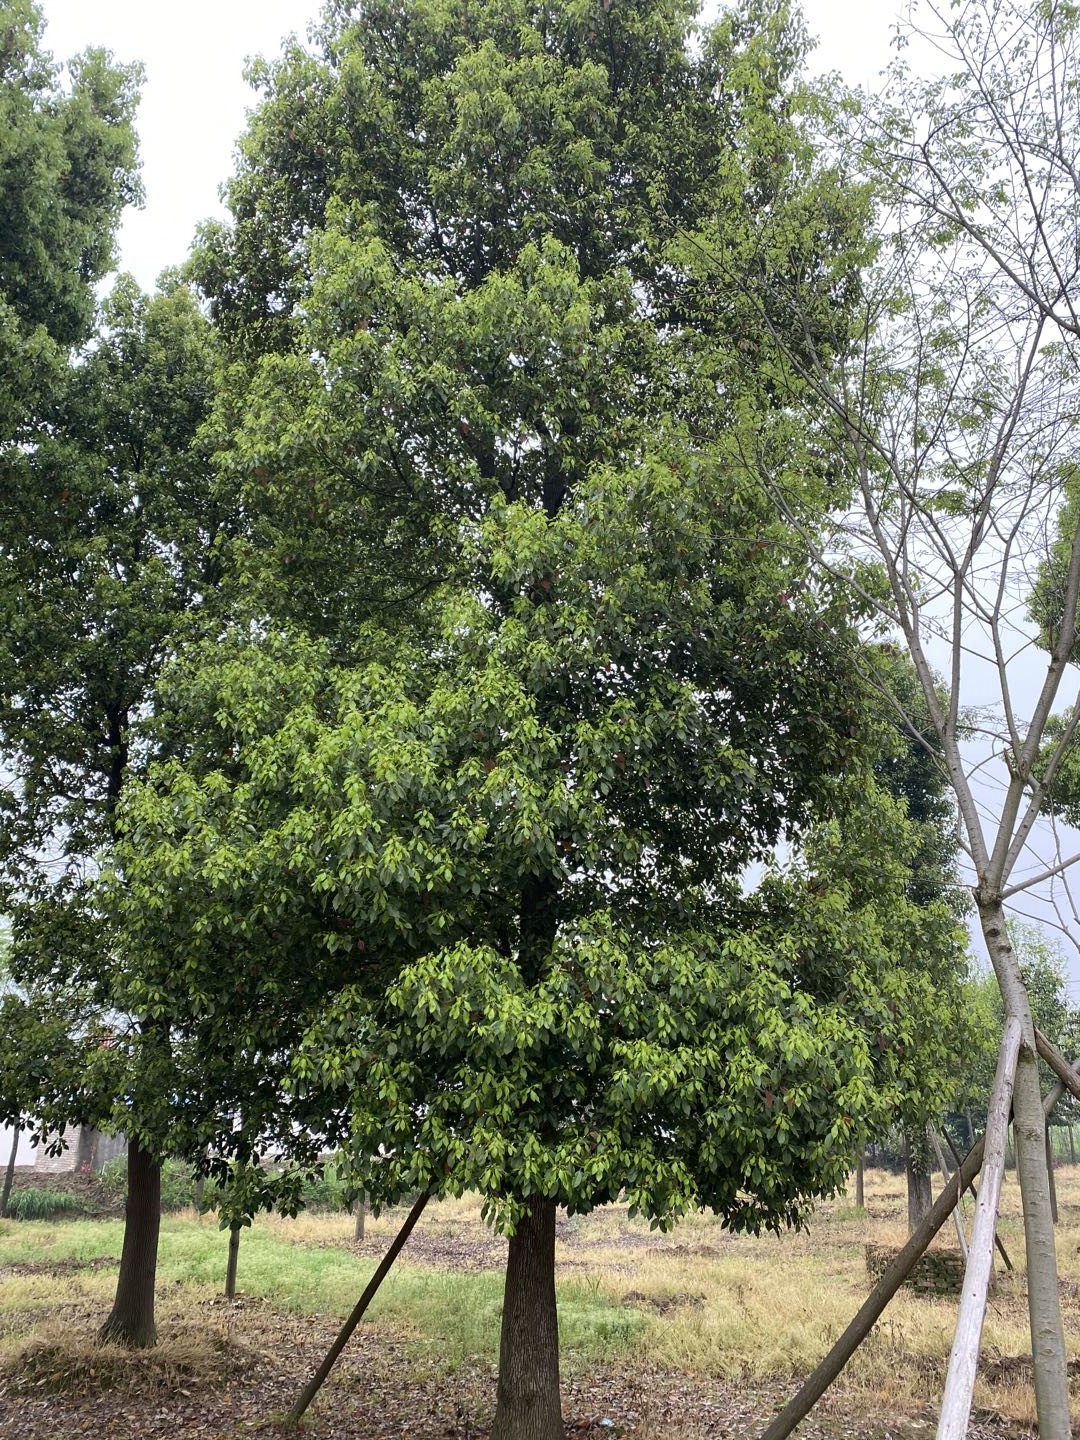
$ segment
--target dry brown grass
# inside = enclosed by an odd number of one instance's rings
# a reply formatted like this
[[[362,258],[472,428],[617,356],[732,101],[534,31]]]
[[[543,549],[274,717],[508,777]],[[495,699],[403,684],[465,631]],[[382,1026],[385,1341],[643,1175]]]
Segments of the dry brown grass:
[[[562,1276],[640,1312],[644,1319],[629,1360],[658,1373],[716,1377],[744,1386],[795,1383],[812,1369],[853,1315],[872,1286],[864,1268],[866,1243],[900,1244],[906,1236],[904,1179],[872,1170],[866,1177],[866,1210],[859,1212],[845,1196],[821,1206],[807,1233],[756,1238],[728,1235],[709,1213],[689,1216],[670,1235],[660,1235],[616,1206],[561,1223],[556,1259]],[[102,1310],[114,1282],[114,1271],[84,1261],[79,1269],[34,1265],[12,1266],[4,1276],[0,1331],[0,1365],[25,1371],[30,1384],[88,1383],[121,1385],[131,1357],[74,1341],[63,1317]],[[841,1380],[844,1406],[867,1415],[914,1415],[937,1405],[955,1323],[955,1301],[900,1292]],[[1028,1375],[1016,1359],[1029,1353],[1020,1197],[1014,1174],[1004,1186],[1001,1231],[1018,1271],[999,1275],[984,1327],[984,1373],[976,1393],[976,1405],[1024,1427],[1034,1422],[1034,1405]],[[452,1271],[463,1252],[473,1268],[498,1266],[474,1196],[430,1206],[402,1261]],[[224,1349],[210,1328],[184,1330],[187,1317],[205,1322],[208,1290],[174,1281],[180,1326],[154,1354],[155,1385],[181,1387],[187,1374],[213,1375],[224,1363]],[[1058,1248],[1068,1346],[1080,1356],[1080,1170],[1079,1166],[1057,1170],[1060,1213]],[[261,1218],[256,1225],[303,1247],[353,1246],[351,1216],[310,1214],[295,1219]],[[379,1255],[404,1218],[400,1210],[368,1221],[364,1255]],[[678,1432],[643,1421],[638,1439],[693,1440],[693,1427]],[[192,1214],[183,1223],[216,1231],[216,1219]],[[408,1316],[403,1311],[393,1322],[406,1335]],[[956,1244],[951,1225],[937,1243]]]
[[[193,1380],[206,1385],[239,1374],[249,1360],[236,1344],[227,1342],[225,1335],[203,1324],[172,1329],[154,1348],[136,1353],[115,1344],[98,1344],[82,1331],[55,1319],[36,1329],[6,1356],[6,1368],[16,1381],[15,1389],[74,1395],[107,1391],[145,1395],[147,1391],[180,1392]]]

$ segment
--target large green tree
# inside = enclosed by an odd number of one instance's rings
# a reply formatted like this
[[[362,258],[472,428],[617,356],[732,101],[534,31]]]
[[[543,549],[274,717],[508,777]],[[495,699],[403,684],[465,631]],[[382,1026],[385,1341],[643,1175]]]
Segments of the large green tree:
[[[25,998],[4,1007],[6,1039],[21,1061],[3,1095],[5,1118],[26,1110],[54,1133],[66,1122],[88,1122],[125,1129],[129,1139],[128,1223],[111,1334],[134,1343],[152,1342],[157,1170],[169,1121],[155,1051],[168,1051],[168,1039],[150,1017],[122,1012],[110,923],[94,896],[98,868],[115,841],[117,807],[128,777],[173,741],[153,717],[152,694],[157,675],[181,635],[190,631],[214,594],[232,511],[213,482],[207,443],[199,437],[213,397],[215,358],[211,329],[187,288],[174,282],[152,299],[122,278],[104,303],[93,344],[56,374],[48,425],[9,458],[0,504],[0,750],[7,780],[0,837],[0,906],[12,921],[11,971]],[[140,1090],[156,1101],[139,1119],[131,1103]],[[70,1042],[57,1039],[60,1016]]]
[[[113,259],[113,238],[122,208],[139,197],[133,120],[140,74],[138,67],[116,65],[104,51],[92,49],[68,64],[69,84],[61,85],[59,68],[41,46],[43,22],[40,6],[30,0],[9,0],[0,10],[0,445],[23,439],[44,418],[56,373],[69,347],[87,338],[94,321],[94,283],[107,273]]]
[[[843,1182],[857,1135],[898,1097],[889,954],[848,882],[793,880],[743,894],[745,869],[848,804],[866,734],[851,657],[857,642],[843,595],[809,582],[804,543],[830,498],[807,424],[775,400],[772,347],[743,294],[697,281],[685,263],[679,228],[721,214],[730,255],[748,277],[792,267],[819,298],[816,345],[839,344],[859,239],[860,199],[814,171],[798,134],[800,33],[783,6],[753,4],[693,36],[684,3],[370,3],[328,6],[315,54],[296,46],[254,76],[264,88],[230,193],[233,224],[211,230],[194,264],[233,360],[223,410],[235,430],[225,461],[253,521],[241,563],[265,618],[176,689],[189,745],[126,800],[116,903],[134,1005],[184,1035],[195,1023],[258,1033],[272,1011],[307,1030],[293,1067],[297,1112],[348,1153],[354,1183],[382,1204],[419,1185],[441,1194],[476,1185],[511,1236],[495,1433],[504,1440],[561,1435],[552,1252],[556,1205],[582,1210],[619,1195],[663,1225],[697,1203],[748,1229],[798,1222],[814,1199]],[[744,457],[766,447],[786,500],[767,499]]]

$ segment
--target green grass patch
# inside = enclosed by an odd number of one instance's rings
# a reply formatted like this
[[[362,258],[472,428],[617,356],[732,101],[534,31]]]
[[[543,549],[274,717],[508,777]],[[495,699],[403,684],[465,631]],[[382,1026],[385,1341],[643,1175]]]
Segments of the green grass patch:
[[[47,1219],[60,1215],[70,1216],[81,1212],[83,1208],[77,1197],[65,1192],[33,1187],[11,1191],[8,1202],[8,1217],[22,1221],[33,1221]]]
[[[369,1313],[408,1335],[425,1355],[431,1350],[448,1369],[468,1360],[493,1358],[497,1352],[503,1289],[502,1276],[493,1272],[454,1273],[397,1263],[384,1283]],[[242,1233],[237,1286],[242,1293],[266,1298],[282,1310],[344,1318],[353,1307],[376,1264],[335,1247],[295,1245],[257,1224]],[[647,1325],[646,1318],[619,1305],[596,1287],[571,1281],[558,1287],[561,1347],[568,1360],[596,1361],[624,1350]],[[0,1226],[0,1262],[82,1260],[118,1255],[122,1244],[122,1222],[105,1220],[59,1225]],[[158,1265],[159,1286],[175,1280],[198,1289],[220,1292],[224,1285],[228,1234],[205,1222],[163,1216]]]

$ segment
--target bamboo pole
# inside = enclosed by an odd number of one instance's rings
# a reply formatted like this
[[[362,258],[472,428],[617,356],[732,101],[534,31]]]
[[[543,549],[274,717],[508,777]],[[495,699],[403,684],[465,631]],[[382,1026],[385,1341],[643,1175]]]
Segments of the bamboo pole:
[[[991,1276],[998,1205],[1005,1164],[1005,1142],[1022,1031],[1020,1019],[1011,1015],[1006,1023],[988,1112],[984,1146],[983,1178],[978,1199],[953,1346],[948,1369],[936,1440],[963,1440],[967,1430],[974,1388],[989,1284]]]
[[[759,1440],[784,1440],[806,1416],[868,1334],[915,1263],[947,1220],[963,1189],[970,1187],[980,1168],[984,1141],[980,1137],[959,1163],[950,1184],[935,1203],[926,1219],[890,1265],[856,1315],[815,1370],[763,1433]],[[1071,1068],[1064,1066],[1069,1080],[1059,1079],[1044,1101],[1044,1114],[1049,1115],[1067,1088],[1080,1095],[1080,1064]]]
[[[285,1420],[284,1427],[286,1431],[295,1430],[301,1418],[323,1384],[333,1365],[350,1338],[404,1245],[430,1198],[428,1193],[423,1193],[418,1198],[405,1221],[367,1285],[353,1310],[313,1376],[301,1392]]]

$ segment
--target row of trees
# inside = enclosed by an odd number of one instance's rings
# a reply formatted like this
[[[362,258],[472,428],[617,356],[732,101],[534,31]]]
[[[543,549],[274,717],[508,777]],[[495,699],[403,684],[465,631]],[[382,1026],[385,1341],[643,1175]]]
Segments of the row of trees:
[[[40,48],[38,12],[23,0],[4,8],[5,101],[38,186],[13,221],[0,268],[7,367],[0,495],[0,736],[10,773],[0,863],[15,985],[0,1008],[3,1119],[118,1127],[129,1136],[129,1207],[117,1300],[104,1332],[131,1345],[152,1344],[158,1169],[166,1152],[234,1177],[230,1216],[297,1203],[304,1174],[329,1146],[373,1205],[476,1188],[511,1237],[495,1434],[505,1440],[560,1436],[553,1217],[621,1197],[661,1226],[704,1204],[737,1229],[794,1225],[843,1181],[864,1137],[898,1115],[917,1134],[950,1096],[979,1018],[963,1003],[966,942],[950,817],[958,794],[1005,1006],[1031,1029],[1025,986],[999,923],[1008,875],[1044,794],[1068,769],[1070,719],[1046,752],[1042,735],[1076,625],[1070,520],[1040,593],[1052,675],[1028,738],[1009,709],[1007,827],[990,863],[967,773],[958,661],[941,678],[922,634],[954,591],[925,557],[930,545],[1002,649],[993,594],[975,568],[979,542],[1037,557],[1021,521],[1002,540],[1000,486],[1055,515],[1067,476],[1067,343],[1043,361],[1037,322],[1016,391],[995,320],[1046,298],[994,299],[1015,277],[986,240],[976,305],[963,264],[934,269],[943,244],[977,245],[982,212],[918,190],[923,151],[896,107],[865,108],[849,144],[835,98],[800,79],[806,32],[784,4],[753,0],[699,30],[686,0],[331,3],[313,41],[251,71],[261,92],[229,191],[232,222],[203,231],[189,266],[149,298],[121,279],[93,322],[89,287],[107,265],[118,206],[134,193],[133,75],[91,55],[63,91]],[[1031,375],[1045,363],[1037,475],[1017,456]],[[1060,1406],[1039,1311],[1040,1416],[1052,1436]],[[64,212],[75,248],[39,243]],[[880,553],[869,565],[861,532],[837,519],[859,513]],[[1054,12],[1044,22],[1066,44],[1074,20]],[[273,1177],[259,1163],[271,1150],[289,1162]]]

